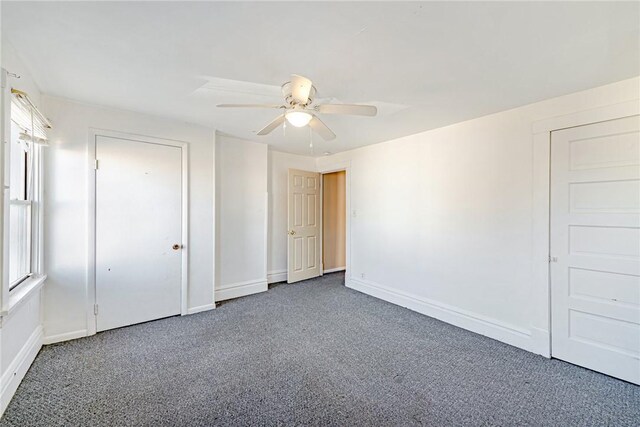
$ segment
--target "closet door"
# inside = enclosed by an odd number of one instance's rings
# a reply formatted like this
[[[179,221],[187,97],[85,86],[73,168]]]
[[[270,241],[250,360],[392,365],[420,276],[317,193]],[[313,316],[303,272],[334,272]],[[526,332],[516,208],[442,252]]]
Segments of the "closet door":
[[[553,132],[551,146],[551,232],[552,356],[638,384],[640,378],[640,118],[635,116]]]
[[[96,174],[96,278],[97,330],[101,331],[179,314],[181,310],[182,240],[182,149],[178,147],[104,136],[96,136],[96,156],[98,163]]]

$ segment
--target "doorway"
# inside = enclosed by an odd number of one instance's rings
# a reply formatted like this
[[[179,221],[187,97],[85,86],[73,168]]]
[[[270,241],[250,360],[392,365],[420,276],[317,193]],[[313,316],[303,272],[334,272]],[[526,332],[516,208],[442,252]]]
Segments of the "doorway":
[[[183,310],[186,271],[186,144],[112,132],[101,131],[93,135],[92,154],[95,158],[93,194],[90,194],[90,215],[93,219],[90,247],[94,252],[90,255],[90,280],[93,286],[93,315],[96,332],[181,314]]]
[[[350,268],[350,188],[349,184],[350,170],[350,162],[339,162],[322,168],[317,172],[289,169],[288,180],[287,282],[291,283],[320,276],[325,273],[345,270],[345,281],[348,281]],[[323,243],[324,233],[323,218],[324,212],[323,193],[323,181],[325,175],[329,175],[327,185],[329,190],[327,194],[329,207],[327,212],[329,225],[328,234],[329,247],[327,251],[327,265],[323,266],[324,254]]]
[[[346,172],[345,170],[322,174],[322,260],[323,274],[346,270],[346,219],[347,215],[346,208]]]

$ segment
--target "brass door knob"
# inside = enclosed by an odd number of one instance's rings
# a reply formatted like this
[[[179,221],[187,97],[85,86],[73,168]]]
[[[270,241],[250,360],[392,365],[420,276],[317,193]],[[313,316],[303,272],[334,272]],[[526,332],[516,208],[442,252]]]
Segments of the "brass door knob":
[[[173,250],[179,250],[181,247],[181,245],[179,244],[174,244],[172,247]]]
[[[291,230],[287,232],[289,233],[287,234],[291,235],[295,235],[297,233],[293,230]]]

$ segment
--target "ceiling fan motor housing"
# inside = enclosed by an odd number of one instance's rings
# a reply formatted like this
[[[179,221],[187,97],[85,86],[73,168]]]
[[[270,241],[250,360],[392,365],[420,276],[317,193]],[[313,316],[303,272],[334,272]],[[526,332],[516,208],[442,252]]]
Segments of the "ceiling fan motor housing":
[[[286,103],[292,106],[296,104],[293,98],[292,91],[292,85],[290,81],[285,83],[281,86],[284,99]],[[310,92],[309,93],[308,100],[305,105],[310,105],[314,99],[316,94],[316,90],[315,86],[311,86]]]

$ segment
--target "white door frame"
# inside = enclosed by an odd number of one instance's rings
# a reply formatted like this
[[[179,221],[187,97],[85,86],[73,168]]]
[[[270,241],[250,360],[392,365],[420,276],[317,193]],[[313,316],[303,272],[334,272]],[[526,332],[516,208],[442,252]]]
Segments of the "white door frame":
[[[182,220],[181,281],[181,316],[188,314],[187,304],[188,300],[188,253],[189,249],[188,240],[188,183],[189,169],[188,143],[184,142],[122,132],[90,128],[87,157],[88,161],[87,167],[88,179],[88,194],[87,217],[88,231],[86,293],[86,304],[87,336],[96,334],[97,326],[97,317],[94,313],[94,307],[96,303],[96,167],[96,138],[100,136],[116,138],[125,140],[177,147],[181,149],[182,167]]]
[[[322,232],[323,222],[322,224],[323,200],[323,182],[322,175],[334,172],[345,171],[345,208],[346,212],[345,251],[345,283],[350,279],[351,253],[351,203],[350,176],[351,161],[344,161],[329,164],[319,168],[317,172],[321,174],[320,185],[320,230],[321,234],[320,245],[320,274],[322,277],[324,270],[323,258],[322,256],[324,236]]]
[[[532,127],[533,141],[533,216],[532,229],[533,239],[532,248],[533,260],[531,298],[531,306],[533,311],[531,315],[532,347],[530,351],[540,354],[548,358],[551,358],[551,284],[549,259],[550,255],[550,213],[551,132],[563,129],[632,116],[640,114],[640,103],[636,100],[574,113],[534,122]]]

